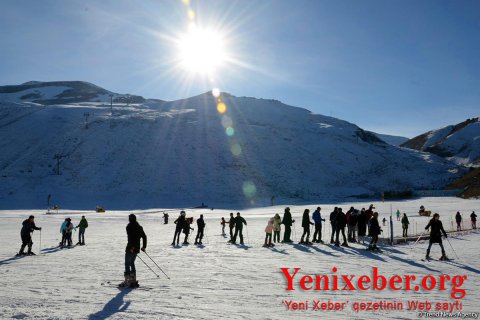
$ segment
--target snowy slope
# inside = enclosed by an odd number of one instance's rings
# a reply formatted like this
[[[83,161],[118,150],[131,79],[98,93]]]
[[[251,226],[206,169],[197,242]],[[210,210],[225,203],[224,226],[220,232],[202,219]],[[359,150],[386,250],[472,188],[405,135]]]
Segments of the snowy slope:
[[[77,81],[68,81],[46,82],[33,81],[18,85],[0,86],[0,103],[13,103],[32,102],[46,105],[93,101],[96,102],[110,102],[110,95],[113,95],[116,101],[126,100],[130,102],[142,102],[145,100],[139,96],[125,95],[120,95],[109,91],[87,82]]]
[[[405,147],[433,153],[446,158],[459,165],[474,166],[480,165],[480,118],[472,118],[458,124],[431,131],[416,137],[401,145]]]
[[[48,193],[52,195],[52,204],[70,208],[92,208],[97,204],[112,208],[143,208],[163,206],[195,206],[203,202],[215,207],[230,205],[267,205],[274,196],[275,203],[321,199],[341,198],[349,196],[378,194],[382,191],[441,188],[460,174],[455,165],[437,156],[385,144],[375,136],[348,122],[325,116],[313,114],[308,110],[285,105],[279,101],[222,95],[228,110],[222,115],[217,111],[215,98],[209,93],[187,99],[169,102],[150,100],[135,104],[115,103],[112,116],[109,104],[90,102],[49,105],[4,103],[0,105],[0,132],[2,152],[0,156],[0,208],[36,208],[45,206]],[[56,155],[61,156],[60,175],[56,175]],[[89,120],[88,130],[84,125],[86,112]]]
[[[139,255],[160,275],[159,279],[137,258],[137,277],[142,288],[135,290],[119,290],[113,286],[122,280],[127,217],[130,212],[109,212],[102,214],[91,212],[74,212],[56,215],[44,215],[42,211],[0,211],[0,270],[2,274],[0,297],[0,318],[5,319],[273,319],[419,319],[417,312],[408,310],[398,311],[362,311],[358,314],[352,310],[353,302],[397,301],[406,304],[411,300],[454,303],[450,296],[452,286],[448,283],[445,290],[419,291],[394,290],[374,291],[286,291],[286,281],[279,268],[301,268],[301,274],[332,274],[332,267],[338,267],[338,274],[361,276],[372,274],[372,268],[377,267],[382,275],[414,275],[419,279],[424,276],[457,275],[469,276],[460,287],[468,291],[462,300],[462,312],[478,312],[480,261],[478,246],[479,233],[448,237],[459,258],[450,262],[422,262],[427,245],[424,241],[414,244],[383,247],[384,254],[367,253],[362,244],[353,244],[347,248],[318,244],[311,246],[279,244],[272,249],[262,248],[266,223],[273,213],[283,213],[283,207],[267,207],[242,212],[248,223],[245,232],[247,247],[228,246],[224,237],[220,235],[220,217],[228,215],[229,211],[215,210],[187,210],[187,215],[197,218],[204,213],[207,225],[203,248],[194,245],[170,248],[174,228],[173,224],[163,225],[162,213],[155,210],[135,212],[148,237],[147,251],[171,278],[167,280],[143,253]],[[382,217],[390,210],[390,205],[408,213],[412,225],[418,224],[419,233],[429,219],[412,214],[421,205],[439,212],[446,228],[450,226],[448,221],[457,209],[466,214],[480,206],[480,201],[467,201],[456,198],[433,198],[393,203],[375,204]],[[42,255],[17,259],[12,256],[20,246],[19,232],[22,221],[34,213],[37,225],[42,227]],[[86,246],[62,250],[57,247],[60,237],[58,230],[65,217],[70,216],[75,226],[82,215],[86,215],[90,225],[86,232]],[[296,300],[349,301],[348,307],[341,311],[287,311],[282,300]],[[299,222],[304,207],[291,206],[294,217]],[[39,252],[40,232],[33,233],[34,251]],[[369,203],[346,203],[340,205],[346,210],[351,204],[361,208]],[[334,206],[321,204],[324,218]],[[450,257],[456,258],[452,249],[445,240],[446,252]],[[432,249],[432,256],[438,258],[441,250],[436,244]],[[300,226],[296,225],[293,237],[298,241],[300,236]],[[323,240],[329,239],[330,231],[327,223]],[[175,219],[178,210],[169,214]],[[395,227],[399,229],[399,223],[394,220]]]
[[[374,134],[380,139],[387,143],[395,146],[399,146],[409,140],[408,138],[401,136],[396,136],[384,134],[376,133],[371,132]]]

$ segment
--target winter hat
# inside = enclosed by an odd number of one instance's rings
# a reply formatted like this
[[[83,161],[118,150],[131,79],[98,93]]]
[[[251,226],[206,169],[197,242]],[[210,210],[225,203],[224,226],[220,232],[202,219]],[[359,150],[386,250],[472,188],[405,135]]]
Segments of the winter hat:
[[[31,215],[30,214],[29,219],[34,219],[34,217],[35,216]]]
[[[136,222],[136,216],[134,214],[130,214],[129,217],[129,222]]]
[[[186,215],[185,211],[182,210],[180,213],[183,217],[184,216]]]

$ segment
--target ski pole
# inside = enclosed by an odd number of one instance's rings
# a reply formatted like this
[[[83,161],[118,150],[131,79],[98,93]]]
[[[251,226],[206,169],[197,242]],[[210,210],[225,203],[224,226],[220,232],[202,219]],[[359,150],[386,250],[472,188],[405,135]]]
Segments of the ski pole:
[[[150,270],[151,271],[157,276],[158,279],[159,277],[159,275],[147,264],[146,263],[139,255],[137,255],[138,257]]]
[[[205,232],[204,233],[207,244],[209,244],[208,236],[206,231],[207,227],[205,223]]]
[[[415,246],[424,234],[426,231],[425,229],[418,238],[414,244]]]
[[[167,279],[171,279],[170,278],[157,263],[149,256],[147,252],[144,251],[144,252],[149,259],[150,257],[150,259],[158,268],[167,278]]]
[[[247,243],[250,244],[248,231],[248,227],[246,224],[247,238]]]
[[[457,256],[456,252],[451,244],[451,243],[448,238],[449,237],[446,237],[447,241],[452,249],[457,259],[459,259],[458,254]]]
[[[39,246],[39,254],[41,254],[41,246],[42,248],[41,244],[42,240],[42,236],[41,229],[38,231],[40,231],[40,235]]]

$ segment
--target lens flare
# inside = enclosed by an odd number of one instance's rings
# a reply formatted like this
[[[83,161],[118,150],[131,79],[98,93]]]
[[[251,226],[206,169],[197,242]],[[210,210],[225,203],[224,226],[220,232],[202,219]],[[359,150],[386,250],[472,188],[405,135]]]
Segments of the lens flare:
[[[212,91],[212,95],[216,98],[218,98],[220,95],[220,89],[218,88],[213,88]]]
[[[231,137],[232,136],[233,136],[235,132],[234,130],[235,129],[231,127],[227,127],[226,130],[226,134]]]
[[[248,198],[251,198],[255,196],[256,192],[256,188],[255,184],[251,181],[245,181],[242,187],[244,195]]]
[[[227,111],[227,107],[224,102],[219,102],[217,105],[217,111],[221,114],[225,113]]]
[[[242,150],[239,144],[237,143],[233,143],[231,147],[231,151],[234,156],[239,156],[242,152]]]
[[[223,127],[225,128],[232,127],[233,127],[233,123],[232,119],[228,116],[227,115],[223,115],[222,118],[221,122]]]

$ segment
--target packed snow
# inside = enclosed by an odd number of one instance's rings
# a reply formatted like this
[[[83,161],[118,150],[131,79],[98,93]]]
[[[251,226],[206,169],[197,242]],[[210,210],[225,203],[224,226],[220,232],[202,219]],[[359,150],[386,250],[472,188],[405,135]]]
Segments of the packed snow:
[[[278,244],[271,249],[262,247],[267,222],[276,212],[283,216],[284,205],[239,211],[249,224],[244,231],[246,246],[227,245],[227,238],[221,235],[220,217],[228,218],[230,210],[186,209],[187,215],[196,218],[203,213],[207,224],[203,247],[192,245],[196,229],[190,237],[190,246],[170,247],[173,236],[174,222],[180,209],[169,211],[170,223],[164,226],[162,209],[127,211],[109,211],[102,213],[87,211],[62,210],[46,215],[44,210],[0,211],[1,244],[0,249],[0,268],[2,275],[0,297],[0,318],[73,319],[315,319],[385,319],[385,311],[353,311],[352,306],[354,301],[398,301],[406,303],[411,300],[454,303],[449,286],[446,291],[372,291],[306,291],[300,290],[286,291],[287,282],[279,268],[301,268],[301,274],[332,274],[332,267],[338,267],[338,274],[355,275],[370,275],[373,267],[378,267],[380,273],[386,276],[411,274],[417,276],[464,275],[468,277],[460,287],[466,291],[461,312],[478,312],[480,259],[478,231],[452,235],[444,243],[448,256],[456,260],[445,262],[438,261],[422,262],[428,242],[423,241],[390,247],[381,245],[384,253],[371,253],[364,250],[365,245],[354,243],[349,248],[320,244],[306,246],[295,244]],[[467,229],[470,211],[480,208],[480,200],[463,200],[456,198],[425,198],[409,201],[373,203],[380,214],[380,221],[394,212],[395,235],[400,228],[395,216],[396,209],[408,214],[413,232],[421,233],[429,218],[419,216],[417,212],[420,205],[434,212],[439,212],[446,228],[450,229],[451,218],[457,210],[462,213]],[[167,279],[145,254],[141,253],[136,261],[139,289],[119,289],[115,286],[123,280],[123,262],[126,239],[125,227],[130,213],[136,214],[148,237],[147,252],[171,279]],[[77,225],[82,215],[86,216],[89,226],[86,232],[86,245],[64,250],[58,247],[60,225],[67,216]],[[288,311],[283,301],[318,300],[326,301],[349,301],[344,311]],[[35,222],[43,231],[33,233],[33,250],[38,256],[14,257],[21,244],[19,235],[21,224],[30,214],[35,215]],[[318,205],[290,206],[296,223],[293,240],[299,241],[301,217],[304,208],[314,210]],[[323,217],[327,219],[334,206],[341,206],[345,211],[351,206],[361,209],[371,203],[351,203],[321,204]],[[417,312],[409,310],[387,312],[392,319],[417,319]],[[330,228],[326,222],[322,240],[329,240]],[[437,259],[441,254],[438,245],[433,245],[432,256]],[[158,278],[138,259],[143,258],[160,277]]]

